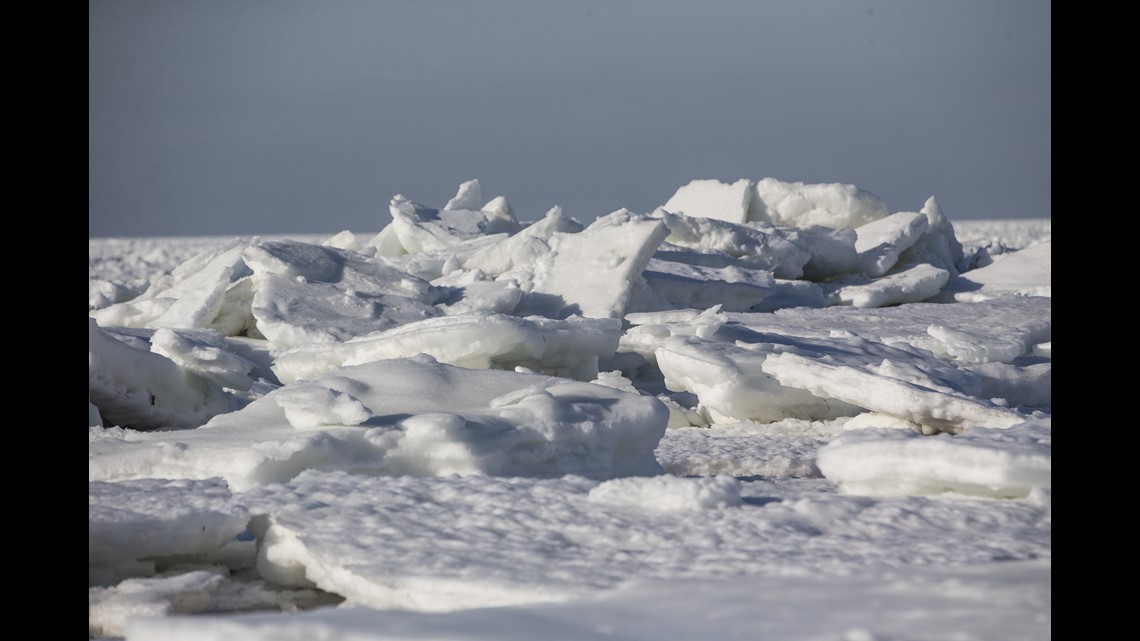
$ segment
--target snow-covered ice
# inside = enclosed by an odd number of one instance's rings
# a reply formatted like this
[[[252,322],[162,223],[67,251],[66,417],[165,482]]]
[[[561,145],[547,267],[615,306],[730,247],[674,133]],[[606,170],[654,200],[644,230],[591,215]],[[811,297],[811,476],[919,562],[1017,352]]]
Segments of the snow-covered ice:
[[[1049,221],[951,221],[933,198],[896,209],[854,185],[745,178],[691,180],[653,211],[616,210],[584,225],[553,207],[539,221],[520,221],[504,196],[485,201],[478,180],[467,181],[439,208],[395,195],[377,232],[235,238],[89,239],[89,637],[141,641],[192,639],[510,639],[1033,640],[1051,637],[1051,245]]]

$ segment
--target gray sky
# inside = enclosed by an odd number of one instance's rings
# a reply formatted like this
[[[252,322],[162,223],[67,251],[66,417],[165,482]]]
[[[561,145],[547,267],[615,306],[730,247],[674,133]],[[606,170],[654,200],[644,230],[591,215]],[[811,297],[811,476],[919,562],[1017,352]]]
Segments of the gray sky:
[[[950,218],[1051,218],[1051,3],[1040,0],[738,0],[485,1],[381,0],[89,0],[89,233],[90,237],[375,232],[389,223],[388,200],[397,193],[428,206],[443,206],[464,180],[479,178],[485,199],[505,195],[521,220],[536,220],[555,204],[582,223],[621,208],[650,212],[693,178],[853,183],[883,198],[892,211],[917,211],[932,194]]]

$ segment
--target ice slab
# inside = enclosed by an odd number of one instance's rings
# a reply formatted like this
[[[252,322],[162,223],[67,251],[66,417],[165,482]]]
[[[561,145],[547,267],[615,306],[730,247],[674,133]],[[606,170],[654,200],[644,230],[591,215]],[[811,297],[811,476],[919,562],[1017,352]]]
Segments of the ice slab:
[[[519,316],[541,315],[550,318],[565,318],[572,315],[599,318],[621,318],[625,313],[635,281],[641,274],[659,245],[669,233],[662,221],[621,210],[600,218],[579,233],[554,232],[550,241],[550,250],[535,263],[533,287],[523,298],[515,312]]]
[[[664,222],[669,231],[661,250],[689,249],[697,253],[678,253],[659,257],[676,261],[712,267],[723,267],[734,262],[724,257],[737,259],[750,267],[772,271],[777,278],[798,279],[804,275],[804,267],[814,257],[805,240],[796,241],[796,232],[777,229],[770,225],[756,224],[746,225],[720,220],[682,215],[659,209],[650,215]]]
[[[699,398],[699,410],[713,423],[749,420],[760,422],[773,422],[787,418],[822,419],[855,414],[860,409],[846,403],[830,401],[803,389],[783,385],[759,367],[769,355],[725,342],[708,341],[693,337],[676,336],[666,339],[655,351],[655,362],[664,376],[666,388],[675,392],[691,392]]]
[[[886,205],[880,198],[869,192],[850,184],[789,182],[766,176],[754,184],[755,192],[748,215],[748,221],[772,223],[779,226],[798,227],[817,225],[838,229],[845,227],[855,228],[891,214]]]
[[[929,220],[925,214],[914,212],[900,212],[876,220],[856,228],[857,238],[855,247],[859,254],[858,261],[860,270],[869,277],[875,278],[885,275],[898,261],[900,255],[915,244],[929,226]]]
[[[870,567],[965,564],[989,561],[997,553],[1009,560],[1049,557],[1049,507],[1030,501],[1012,502],[997,516],[987,500],[933,501],[925,497],[870,498],[818,492],[802,498],[769,493],[763,483],[746,483],[730,478],[640,477],[601,482],[574,476],[551,479],[484,477],[461,478],[365,477],[339,472],[308,471],[286,484],[263,486],[246,493],[243,500],[252,513],[267,515],[258,567],[262,574],[284,585],[313,586],[343,596],[348,606],[442,612],[471,608],[580,599],[615,589],[633,580],[708,580],[745,581],[765,576],[862,574]],[[891,545],[903,532],[924,542],[923,546]],[[1023,535],[1009,538],[1011,527]]]
[[[713,268],[651,258],[642,274],[651,289],[671,304],[684,308],[705,309],[718,305],[725,311],[747,311],[775,292],[775,279],[770,271],[731,266]]]
[[[280,353],[272,366],[279,379],[285,383],[316,376],[336,367],[427,354],[442,362],[475,369],[513,369],[520,366],[543,373],[588,381],[598,376],[598,359],[613,354],[618,348],[622,325],[618,319],[592,319],[577,317],[559,320],[536,317],[521,318],[492,313],[472,313],[433,318],[407,324],[385,331],[334,344],[315,344],[298,346]]]
[[[693,217],[710,218],[735,223],[742,223],[746,222],[753,193],[752,182],[747,179],[742,179],[730,184],[714,179],[697,179],[679,188],[663,207],[667,211]]]
[[[120,340],[117,334],[100,328],[94,318],[89,318],[89,402],[97,407],[103,425],[127,427],[142,430],[170,427],[193,427],[203,424],[215,415],[235,410],[242,404],[225,391],[221,385],[210,377],[201,375],[161,354],[150,351],[146,340]]]
[[[940,302],[977,302],[1009,295],[1051,297],[1051,240],[1047,240],[1020,250],[1000,254],[989,265],[961,273],[958,277],[950,280],[940,294],[934,300]]]
[[[167,274],[158,278],[140,295],[124,302],[112,304],[90,312],[90,316],[106,327],[158,328],[163,327],[196,328],[213,328],[228,336],[244,332],[252,322],[249,311],[251,292],[249,278],[251,272],[244,262],[243,255],[248,242],[238,239],[234,239],[194,255]]]
[[[1051,489],[1051,418],[1041,418],[1023,422],[1005,429],[975,429],[966,434],[923,436],[912,431],[868,428],[847,431],[818,451],[817,462],[825,477],[837,483],[844,493],[867,495],[914,495],[949,493],[998,498],[1027,498],[1035,488]]]
[[[92,578],[120,578],[135,567],[149,564],[150,573],[154,572],[154,560],[202,557],[218,551],[246,529],[250,517],[247,511],[235,501],[227,484],[219,478],[196,480],[174,480],[150,478],[112,483],[96,481],[89,482],[89,564]]]
[[[935,386],[925,380],[908,380],[909,371],[895,375],[888,361],[875,369],[836,363],[825,358],[813,358],[791,353],[770,354],[761,364],[763,372],[773,377],[783,385],[812,392],[818,396],[838,400],[876,412],[902,418],[919,425],[928,433],[942,431],[956,433],[979,427],[1007,428],[1027,420],[1025,416],[1013,410],[997,405],[990,400],[973,397],[946,386]]]
[[[345,470],[368,474],[554,476],[573,474],[597,478],[660,473],[653,451],[666,428],[670,411],[655,398],[568,379],[498,370],[474,370],[443,364],[423,355],[409,359],[385,360],[331,370],[322,375],[276,389],[239,410],[218,416],[197,430],[140,433],[118,429],[89,428],[89,479],[106,481],[148,477],[180,479],[224,478],[237,492],[259,484],[286,481],[306,469]]]
[[[914,303],[870,310],[844,306],[815,309],[779,309],[770,314],[752,313],[723,313],[723,321],[733,327],[741,327],[759,333],[809,338],[827,338],[837,333],[853,335],[889,345],[901,343],[951,359],[966,356],[968,361],[997,362],[1017,351],[1017,356],[1029,354],[1034,345],[1051,340],[1051,297],[1005,297],[985,301],[950,305],[935,303]],[[960,333],[930,332],[932,327],[946,328]],[[1012,344],[1021,345],[1020,351],[1009,349]],[[951,338],[953,344],[945,342],[944,338]]]
[[[939,294],[950,278],[950,272],[925,263],[915,265],[899,266],[893,271],[876,279],[848,284],[837,280],[834,291],[831,295],[838,303],[863,308],[874,308],[900,304],[921,302],[932,298]]]
[[[482,204],[481,190],[477,181],[468,181],[460,186],[459,191],[442,209],[434,209],[412,201],[401,194],[392,198],[388,207],[393,221],[382,230],[369,244],[377,248],[381,255],[389,257],[426,251],[440,250],[477,237],[500,233],[513,234],[522,228],[509,207],[500,202],[485,210],[480,208]]]
[[[555,233],[577,233],[583,230],[582,225],[564,217],[560,207],[554,207],[546,213],[543,219],[526,226],[517,233],[480,249],[462,261],[462,265],[469,269],[478,269],[490,276],[497,276],[517,269],[532,271],[536,262],[551,250],[549,242]]]
[[[245,249],[244,260],[252,268],[255,291],[251,305],[257,332],[276,347],[285,348],[306,343],[332,343],[441,314],[433,305],[438,292],[427,282],[386,263],[373,260],[365,255],[332,247],[294,241],[274,241],[258,240]]]

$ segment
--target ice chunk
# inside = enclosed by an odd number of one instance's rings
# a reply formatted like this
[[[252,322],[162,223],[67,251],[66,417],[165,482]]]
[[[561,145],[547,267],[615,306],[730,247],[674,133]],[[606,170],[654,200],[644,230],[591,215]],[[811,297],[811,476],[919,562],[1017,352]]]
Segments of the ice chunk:
[[[725,317],[720,311],[719,307],[715,306],[703,311],[690,309],[651,313],[642,313],[628,314],[625,319],[631,326],[621,335],[618,351],[639,354],[651,363],[656,364],[656,350],[672,336],[691,336],[706,339],[711,338],[725,322]]]
[[[513,221],[518,222],[513,210],[510,204],[504,196],[497,196],[482,206],[481,211],[490,215],[495,218],[501,219],[505,221]]]
[[[747,220],[751,222],[768,222],[779,226],[800,227],[816,225],[838,229],[845,227],[856,228],[890,214],[885,203],[877,196],[850,184],[787,182],[766,176],[754,184],[755,195],[751,202]]]
[[[967,365],[969,370],[979,375],[982,383],[981,397],[1001,399],[1012,407],[1051,408],[1051,362],[1031,362],[1027,364],[990,362]]]
[[[958,266],[964,262],[964,252],[961,244],[956,237],[953,225],[943,213],[934,198],[929,197],[920,212],[928,218],[927,230],[912,247],[908,248],[900,257],[900,262],[912,264],[921,263],[928,263],[948,271],[952,277],[959,274]]]
[[[625,314],[635,279],[641,274],[657,247],[668,234],[668,229],[661,221],[622,210],[598,219],[580,233],[572,234],[555,232],[550,241],[550,251],[536,262],[533,288],[525,295],[515,313],[521,316],[538,315],[554,318],[565,318],[571,315],[600,318],[620,318]]]
[[[676,392],[691,392],[699,398],[699,408],[713,423],[747,420],[771,422],[787,418],[822,419],[858,413],[859,409],[846,403],[832,401],[795,386],[786,386],[760,368],[769,355],[732,344],[684,337],[673,337],[664,341],[655,351],[655,360],[665,378],[666,388]]]
[[[154,560],[200,557],[219,550],[246,529],[250,517],[248,513],[233,497],[227,484],[219,478],[196,480],[174,480],[151,478],[112,483],[97,481],[89,482],[89,564],[94,578],[100,570],[113,582],[131,573],[122,571],[145,561],[154,572]]]
[[[473,313],[454,316],[444,316],[406,324],[389,330],[334,344],[313,344],[294,347],[279,354],[273,366],[274,371],[282,382],[311,378],[336,367],[427,354],[441,362],[475,369],[511,369],[520,365],[539,372],[589,381],[597,376],[598,360],[617,351],[622,324],[616,319],[595,319],[576,317],[560,320],[537,317],[520,318],[491,313]]]
[[[665,300],[675,305],[696,309],[705,309],[719,304],[724,311],[736,312],[746,311],[758,304],[775,291],[775,283],[772,273],[768,271],[730,266],[719,268],[704,267],[652,258],[642,273],[648,285]]]
[[[937,302],[977,302],[1009,295],[1051,297],[1051,239],[1023,249],[1001,254],[989,265],[968,271],[949,281],[942,292],[933,300]]]
[[[543,219],[527,226],[517,233],[488,246],[482,248],[463,262],[463,266],[469,269],[478,269],[491,276],[497,276],[519,268],[532,269],[537,260],[550,251],[549,241],[556,232],[567,233],[576,233],[582,230],[582,226],[564,217],[560,207],[555,207],[548,211]]]
[[[140,295],[128,301],[107,306],[89,313],[103,327],[157,328],[162,327],[197,328],[214,328],[227,335],[235,335],[245,330],[251,323],[248,306],[249,299],[248,278],[251,272],[242,260],[246,242],[237,239],[196,255],[153,283]]]
[[[948,327],[940,324],[932,324],[927,331],[937,342],[934,352],[965,363],[1008,362],[1026,353],[1029,347],[1021,336],[1004,338],[985,332],[975,332]]]
[[[483,211],[479,187],[477,181],[470,181],[462,186],[456,196],[442,209],[437,210],[414,202],[401,195],[393,197],[388,208],[393,220],[368,245],[376,247],[380,255],[391,257],[404,254],[443,249],[477,237],[501,233],[512,234],[520,230],[521,226],[508,207],[504,208],[498,205],[489,211]]]
[[[258,369],[258,364],[236,353],[222,334],[214,330],[195,330],[160,328],[153,333],[150,342],[150,351],[167,357],[183,368],[226,388],[243,391],[250,389],[253,383],[251,373]]]
[[[662,220],[669,230],[663,250],[672,250],[669,245],[694,250],[700,254],[686,252],[660,256],[666,259],[713,267],[722,267],[732,263],[723,256],[740,259],[749,266],[772,271],[777,278],[796,279],[804,275],[804,266],[814,257],[806,243],[797,243],[789,233],[770,226],[733,224],[725,221],[681,215],[658,209],[651,215]]]
[[[961,428],[989,420],[995,421],[990,426],[1006,426],[1009,420],[1020,420],[1018,414],[977,397],[983,387],[979,376],[933,354],[903,344],[887,345],[841,332],[825,339],[802,338],[748,332],[734,325],[724,325],[711,340],[668,338],[656,350],[656,360],[669,390],[691,392],[699,397],[699,406],[715,422],[742,420],[770,422],[786,418],[823,419],[859,414],[861,408],[899,416],[935,430]],[[930,404],[929,414],[924,414],[923,402]],[[738,336],[733,343],[723,342]]]
[[[820,469],[827,478],[837,483],[843,493],[873,495],[906,495],[952,493],[998,498],[1026,498],[1034,488],[1051,488],[1051,420],[1047,418],[1026,421],[1005,429],[974,429],[967,434],[924,436],[905,430],[855,430],[847,432],[819,450],[817,460]]]
[[[224,478],[236,492],[264,483],[286,481],[306,469],[351,470],[356,473],[429,476],[450,474],[555,477],[570,474],[596,478],[662,473],[652,452],[666,429],[670,412],[656,398],[563,378],[496,370],[470,370],[436,362],[426,355],[410,359],[393,359],[334,369],[318,377],[274,390],[240,410],[219,416],[199,429],[179,432],[153,432],[124,435],[103,430],[91,432],[89,480],[119,480],[133,478]],[[318,406],[330,397],[338,401],[334,411],[325,411]]]
[[[929,226],[929,221],[926,215],[914,212],[899,212],[863,225],[855,230],[858,236],[855,247],[859,254],[858,259],[860,270],[869,277],[875,278],[885,275],[898,261],[900,255],[916,243]]]
[[[458,189],[456,196],[449,200],[442,209],[447,211],[460,210],[480,210],[483,206],[481,186],[477,179],[472,179],[461,184]]]
[[[89,310],[93,311],[107,307],[111,305],[128,301],[142,294],[148,287],[147,280],[135,279],[125,282],[118,282],[95,278],[89,278]]]
[[[462,271],[470,258],[508,238],[506,234],[501,233],[471,238],[439,250],[429,250],[392,257],[382,257],[378,262],[390,265],[423,280],[432,281],[447,276],[456,271]]]
[[[775,279],[771,295],[751,308],[750,312],[774,312],[778,310],[789,308],[823,308],[828,306],[827,298],[823,288],[818,284],[802,280],[795,280]]]
[[[302,429],[341,425],[359,425],[373,417],[371,411],[348,391],[325,385],[301,381],[278,390],[275,396],[276,403],[281,407],[289,424],[297,428]]]
[[[845,306],[836,306],[819,309],[779,309],[771,314],[723,313],[723,320],[735,327],[746,328],[758,333],[826,339],[836,333],[848,333],[876,342],[893,345],[904,344],[950,358],[945,344],[930,334],[929,329],[933,324],[976,336],[978,342],[1000,346],[1017,343],[1027,347],[1050,339],[1051,333],[1051,299],[1042,297],[1005,297],[976,303],[962,303],[951,305],[932,303],[914,303],[870,310]],[[999,354],[993,350],[985,350],[984,355],[992,360]]]
[[[744,223],[747,219],[753,192],[751,180],[742,179],[730,184],[714,179],[697,179],[679,188],[663,207],[668,212],[685,214],[692,217],[709,218],[736,223]]]
[[[848,227],[833,229],[817,225],[808,225],[789,232],[788,239],[811,257],[803,267],[803,277],[810,280],[823,281],[838,275],[849,273],[857,270],[858,256],[856,249],[856,232]]]
[[[436,306],[444,315],[475,314],[486,312],[509,314],[513,312],[525,292],[517,280],[509,278],[498,280],[487,279],[480,269],[456,272],[451,275],[432,281],[433,286],[445,291],[444,297]]]
[[[269,241],[259,240],[245,250],[245,261],[254,271],[255,292],[251,306],[257,331],[275,346],[284,348],[311,342],[335,342],[441,314],[433,305],[437,293],[429,283],[382,262],[375,262],[358,253],[325,246],[294,241]]]
[[[761,364],[761,369],[783,385],[809,391],[820,397],[835,399],[873,411],[902,418],[922,426],[924,432],[931,433],[939,431],[957,433],[978,427],[1007,428],[1027,419],[1017,412],[945,387],[938,389],[891,375],[881,368],[871,370],[790,353],[770,354]]]
[[[167,427],[196,427],[218,414],[234,410],[239,404],[216,383],[180,366],[165,356],[129,345],[102,328],[92,317],[89,321],[89,401],[97,407],[104,424],[144,430]]]
[[[355,251],[362,253],[374,252],[376,250],[368,246],[366,242],[361,241],[351,230],[343,230],[342,231],[324,240],[320,244],[331,247],[348,250]]]
[[[876,279],[846,284],[842,281],[836,281],[833,296],[839,303],[862,308],[872,308],[925,301],[939,294],[950,278],[950,272],[924,263],[900,268]]]
[[[89,593],[89,634],[91,638],[100,638],[120,636],[129,620],[136,617],[163,617],[175,614],[191,614],[206,609],[212,602],[210,593],[222,584],[225,576],[220,572],[201,570],[165,577],[128,579],[114,588],[90,588]]]

